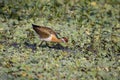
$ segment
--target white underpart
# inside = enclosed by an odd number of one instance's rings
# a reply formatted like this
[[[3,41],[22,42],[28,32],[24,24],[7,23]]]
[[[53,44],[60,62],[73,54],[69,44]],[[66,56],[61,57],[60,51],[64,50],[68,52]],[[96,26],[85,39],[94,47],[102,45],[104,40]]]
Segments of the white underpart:
[[[42,40],[47,41],[51,41],[52,37],[52,35],[51,35],[47,38],[39,38]]]
[[[62,37],[62,40],[65,44],[65,41]]]

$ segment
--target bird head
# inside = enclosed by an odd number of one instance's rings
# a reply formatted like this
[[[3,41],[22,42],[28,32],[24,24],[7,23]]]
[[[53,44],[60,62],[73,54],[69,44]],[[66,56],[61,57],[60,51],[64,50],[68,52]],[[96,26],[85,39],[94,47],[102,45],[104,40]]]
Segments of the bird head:
[[[62,41],[65,43],[69,42],[68,41],[68,38],[64,37],[62,37]]]

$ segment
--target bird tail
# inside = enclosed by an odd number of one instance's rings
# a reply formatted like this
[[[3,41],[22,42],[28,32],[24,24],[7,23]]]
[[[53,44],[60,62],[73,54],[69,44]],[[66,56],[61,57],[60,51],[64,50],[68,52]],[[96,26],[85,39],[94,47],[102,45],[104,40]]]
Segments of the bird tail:
[[[36,25],[32,24],[33,27],[38,27],[40,26]]]

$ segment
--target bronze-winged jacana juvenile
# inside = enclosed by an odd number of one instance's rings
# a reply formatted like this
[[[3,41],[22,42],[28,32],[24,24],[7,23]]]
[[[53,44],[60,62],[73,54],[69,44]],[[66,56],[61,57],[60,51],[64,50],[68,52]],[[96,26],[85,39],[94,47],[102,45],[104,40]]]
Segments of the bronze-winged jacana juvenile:
[[[59,43],[62,42],[67,43],[68,41],[69,40],[65,37],[61,38],[58,38],[58,37],[55,31],[54,31],[50,28],[42,26],[40,26],[32,24],[33,28],[35,31],[39,36],[42,41],[41,44],[40,43],[40,47],[41,45],[43,42],[43,41],[47,41]]]

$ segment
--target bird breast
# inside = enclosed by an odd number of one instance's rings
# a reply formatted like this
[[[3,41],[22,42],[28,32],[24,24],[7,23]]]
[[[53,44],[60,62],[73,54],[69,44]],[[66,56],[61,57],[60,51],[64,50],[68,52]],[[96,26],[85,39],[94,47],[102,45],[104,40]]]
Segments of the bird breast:
[[[40,37],[41,40],[47,41],[51,41],[52,39],[52,35],[50,35],[50,36],[46,38],[42,38]]]

